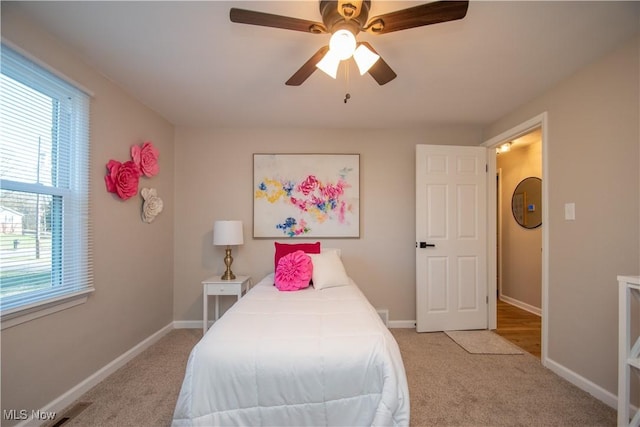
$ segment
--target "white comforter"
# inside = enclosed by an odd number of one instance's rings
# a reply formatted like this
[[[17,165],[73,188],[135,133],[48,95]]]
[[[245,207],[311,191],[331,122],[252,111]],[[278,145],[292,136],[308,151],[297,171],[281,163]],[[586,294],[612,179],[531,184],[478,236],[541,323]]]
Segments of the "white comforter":
[[[273,284],[273,276],[269,275],[254,287],[213,325],[191,352],[173,420],[173,426],[197,425],[202,426],[239,425],[251,426],[382,425],[386,426],[409,425],[409,394],[403,363],[396,341],[381,321],[377,313],[356,285],[316,290],[312,287],[296,292],[280,292]]]

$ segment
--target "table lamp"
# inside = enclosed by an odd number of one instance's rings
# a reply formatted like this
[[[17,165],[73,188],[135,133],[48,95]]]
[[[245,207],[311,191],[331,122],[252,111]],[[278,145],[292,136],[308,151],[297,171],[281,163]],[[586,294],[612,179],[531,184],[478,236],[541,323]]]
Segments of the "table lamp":
[[[226,266],[226,271],[221,277],[222,280],[234,280],[235,276],[231,270],[231,265],[233,261],[231,254],[231,245],[243,245],[243,238],[242,221],[234,220],[223,220],[214,222],[213,237],[213,245],[218,246],[226,246],[224,262]]]

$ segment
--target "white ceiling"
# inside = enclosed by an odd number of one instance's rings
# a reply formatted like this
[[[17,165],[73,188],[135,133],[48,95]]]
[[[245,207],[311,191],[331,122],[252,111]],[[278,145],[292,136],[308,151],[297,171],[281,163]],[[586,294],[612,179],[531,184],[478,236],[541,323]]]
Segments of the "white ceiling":
[[[487,125],[631,37],[640,27],[640,2],[632,1],[543,1],[471,1],[465,19],[376,36],[360,33],[357,39],[369,41],[399,76],[381,87],[369,75],[359,76],[353,65],[347,82],[342,72],[336,81],[317,70],[300,88],[283,84],[318,48],[329,43],[327,36],[229,22],[229,8],[237,7],[321,22],[318,1],[147,1],[2,2],[2,13],[23,13],[77,51],[86,61],[176,126],[254,127],[373,128],[421,127],[436,124]],[[425,2],[372,0],[370,17]],[[343,101],[346,91],[352,95],[347,105]]]

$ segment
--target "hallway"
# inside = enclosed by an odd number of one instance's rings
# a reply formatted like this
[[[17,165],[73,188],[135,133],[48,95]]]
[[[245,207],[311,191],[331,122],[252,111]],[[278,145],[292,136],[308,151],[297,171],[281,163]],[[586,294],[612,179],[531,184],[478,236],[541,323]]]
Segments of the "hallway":
[[[518,346],[524,350],[540,359],[541,355],[541,317],[502,301],[498,298],[497,307],[497,328],[495,332]]]

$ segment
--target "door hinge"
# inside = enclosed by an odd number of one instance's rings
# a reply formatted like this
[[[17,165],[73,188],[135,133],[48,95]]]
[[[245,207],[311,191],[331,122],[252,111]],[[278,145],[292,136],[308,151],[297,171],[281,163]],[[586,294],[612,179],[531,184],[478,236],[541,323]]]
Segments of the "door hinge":
[[[487,305],[489,301],[488,298],[488,294],[486,297],[486,303]]]
[[[488,164],[485,164],[485,170],[488,174]]]

